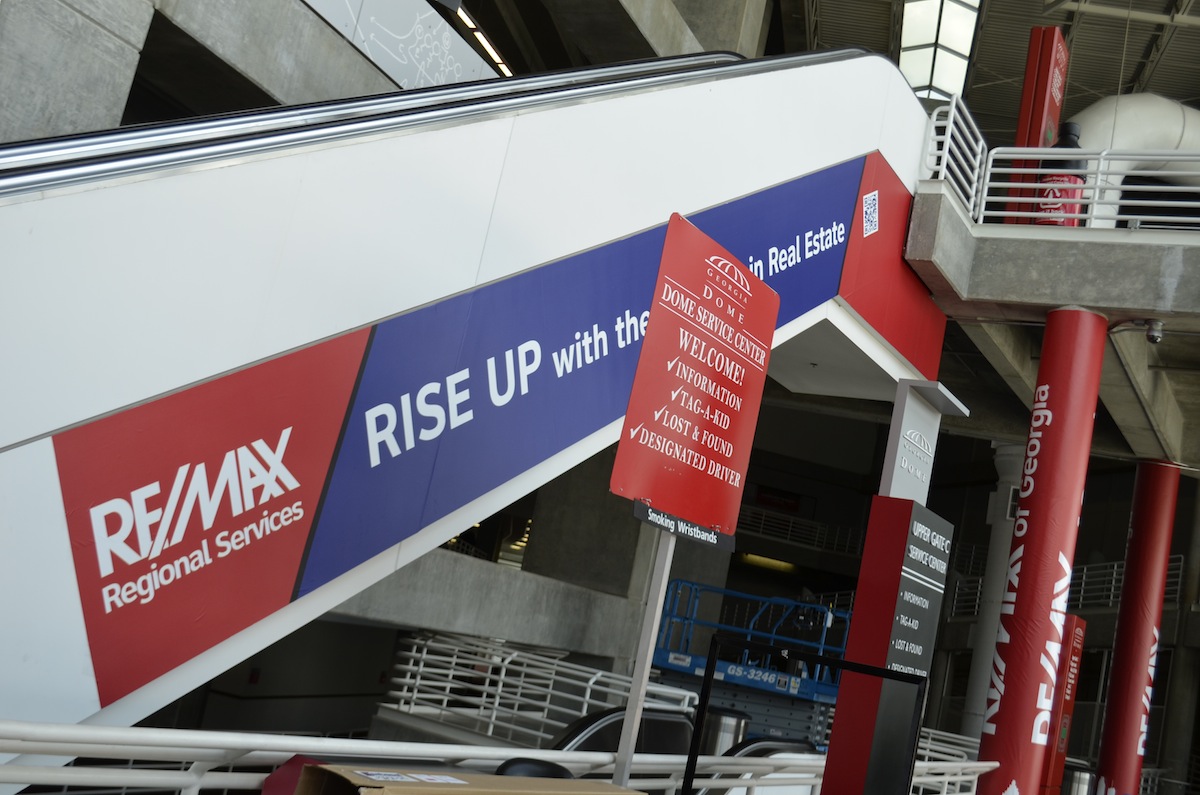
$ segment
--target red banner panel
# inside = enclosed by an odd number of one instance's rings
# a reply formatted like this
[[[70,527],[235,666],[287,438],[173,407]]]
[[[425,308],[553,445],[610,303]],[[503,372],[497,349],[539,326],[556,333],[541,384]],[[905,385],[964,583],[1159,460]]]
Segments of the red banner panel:
[[[291,600],[333,452],[369,334],[356,332],[57,435],[54,442],[83,611],[102,706],[127,694],[286,605]]]

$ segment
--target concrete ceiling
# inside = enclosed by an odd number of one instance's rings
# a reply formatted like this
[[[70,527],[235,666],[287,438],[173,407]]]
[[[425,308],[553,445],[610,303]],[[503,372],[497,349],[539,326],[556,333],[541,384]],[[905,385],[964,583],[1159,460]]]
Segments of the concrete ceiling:
[[[1120,254],[1111,254],[1110,272],[1122,275],[1103,296],[1082,297],[1098,280],[1087,264],[1095,252],[1084,243],[1072,243],[1075,265],[1062,269],[1057,295],[1018,296],[1008,292],[962,294],[943,270],[948,253],[928,250],[913,263],[952,320],[944,346],[940,378],[973,412],[968,420],[947,420],[942,427],[954,433],[1002,441],[1024,441],[1046,310],[1062,304],[1085,304],[1108,315],[1111,329],[1094,441],[1096,454],[1119,459],[1169,459],[1193,468],[1200,467],[1200,437],[1191,418],[1200,417],[1200,307],[1182,306],[1174,292],[1161,306],[1137,292],[1147,283],[1124,278]],[[766,55],[856,47],[898,58],[903,0],[480,0],[465,0],[464,5],[477,17],[517,72],[541,71],[688,51],[695,47]],[[1054,25],[1062,28],[1071,52],[1064,107],[1067,119],[1105,96],[1148,91],[1200,108],[1200,0],[981,0],[979,25],[963,98],[991,147],[1013,145],[1030,28]],[[793,400],[801,407],[887,422],[887,403],[817,395],[790,395],[776,383],[772,400]],[[1005,246],[985,241],[965,260],[968,273],[979,257],[1008,256]],[[1164,245],[1180,247],[1189,261],[1196,257],[1197,233],[1179,233]],[[1166,334],[1157,346],[1147,343],[1144,323],[1152,318],[1164,319]],[[1047,257],[1044,248],[1033,247],[1021,255]],[[1154,279],[1153,262],[1142,277]]]

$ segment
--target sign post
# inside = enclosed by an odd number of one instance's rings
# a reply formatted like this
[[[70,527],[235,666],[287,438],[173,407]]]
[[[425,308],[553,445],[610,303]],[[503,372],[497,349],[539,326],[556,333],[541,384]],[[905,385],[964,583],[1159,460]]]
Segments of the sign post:
[[[968,416],[968,409],[939,382],[904,380],[898,382],[879,495],[872,502],[853,615],[844,658],[924,678],[929,675],[949,564],[954,526],[925,507],[942,415]],[[923,703],[912,690],[892,681],[870,678],[847,672],[841,679],[824,780],[827,791],[842,793],[907,793],[910,778],[897,775],[899,771],[912,770]]]
[[[779,306],[779,296],[723,248],[677,213],[669,220],[655,292],[610,482],[611,492],[634,500],[635,517],[663,531],[659,538],[630,697],[614,770],[614,784],[627,784],[650,666],[676,535],[723,549],[733,549],[735,531]]]

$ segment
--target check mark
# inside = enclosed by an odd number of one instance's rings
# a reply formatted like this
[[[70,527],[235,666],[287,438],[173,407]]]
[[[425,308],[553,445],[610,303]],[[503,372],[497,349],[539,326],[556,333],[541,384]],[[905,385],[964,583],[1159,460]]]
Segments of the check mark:
[[[657,422],[666,411],[667,407],[665,405],[654,413],[654,418]]]
[[[677,362],[678,362],[679,356],[667,363],[667,368],[669,372],[674,369]]]
[[[682,385],[675,390],[671,393],[671,397],[673,401],[674,400],[682,389]]]
[[[636,428],[630,429],[630,437],[631,439],[635,438],[638,433],[642,430],[644,423],[643,424],[639,424]]]

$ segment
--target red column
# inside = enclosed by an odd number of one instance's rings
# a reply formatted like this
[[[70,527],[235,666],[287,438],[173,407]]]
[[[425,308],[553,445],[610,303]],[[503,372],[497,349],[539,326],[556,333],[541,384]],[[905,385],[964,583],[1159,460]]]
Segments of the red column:
[[[1138,466],[1130,532],[1098,764],[1099,792],[1103,794],[1136,795],[1139,790],[1148,727],[1151,695],[1158,651],[1159,631],[1180,476],[1179,468],[1167,464],[1144,462]]]
[[[1064,308],[1048,313],[1030,425],[1005,588],[984,716],[979,759],[999,762],[999,768],[981,777],[978,791],[983,795],[1035,795],[1048,745],[1053,735],[1051,712],[1059,662],[1063,653],[1067,600],[1106,338],[1106,321],[1102,316],[1077,308]]]

